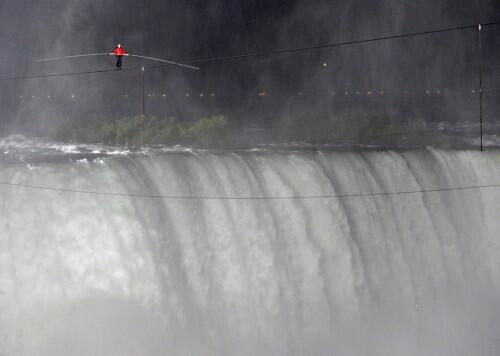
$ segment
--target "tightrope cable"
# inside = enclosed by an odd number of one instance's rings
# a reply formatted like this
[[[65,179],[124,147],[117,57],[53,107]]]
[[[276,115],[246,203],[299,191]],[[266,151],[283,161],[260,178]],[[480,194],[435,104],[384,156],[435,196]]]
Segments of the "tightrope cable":
[[[74,76],[92,74],[102,73],[115,72],[120,72],[115,69],[104,69],[102,70],[83,71],[79,72],[57,73],[36,75],[20,76],[0,78],[0,81],[9,81],[18,80],[33,79],[40,78],[55,77]],[[121,71],[131,71],[136,70],[142,67],[129,67],[121,69]]]
[[[199,59],[183,61],[185,63],[201,63],[215,61],[219,61],[235,59],[240,59],[252,57],[265,56],[303,52],[306,51],[323,49],[360,44],[410,37],[422,36],[426,35],[470,29],[478,29],[478,24],[473,25],[467,25],[448,28],[401,34],[391,35],[366,39],[339,42],[295,48],[260,52],[244,54]],[[488,26],[499,25],[500,21],[496,21],[483,24],[480,25],[484,27]]]
[[[0,185],[19,188],[58,192],[99,196],[123,197],[157,199],[182,200],[231,200],[235,201],[242,200],[252,201],[265,200],[307,200],[330,199],[357,198],[383,196],[394,196],[446,192],[476,190],[492,188],[500,188],[500,184],[480,185],[456,187],[447,187],[427,189],[384,192],[355,193],[324,195],[308,195],[286,196],[200,196],[164,195],[132,193],[104,192],[59,188],[0,181]]]
[[[220,56],[187,60],[183,60],[177,61],[188,64],[196,64],[249,58],[256,57],[298,53],[308,51],[324,49],[382,41],[442,33],[470,29],[479,28],[477,23],[472,25],[468,25],[439,29],[425,31],[391,35],[358,40],[329,43],[312,46],[266,51],[225,56]],[[52,77],[74,76],[81,75],[98,73],[119,72],[118,70],[100,70],[76,72],[44,74],[36,75],[19,76],[0,78],[0,81],[22,80],[29,79]],[[128,71],[138,70],[142,68],[154,68],[165,67],[166,65],[161,64],[159,65],[143,66],[129,67],[121,70]],[[482,27],[499,25],[500,21],[495,21],[481,24]]]

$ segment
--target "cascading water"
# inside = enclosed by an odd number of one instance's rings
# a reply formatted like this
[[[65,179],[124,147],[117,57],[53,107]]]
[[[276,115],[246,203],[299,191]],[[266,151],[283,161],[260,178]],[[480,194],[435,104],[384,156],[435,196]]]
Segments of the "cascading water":
[[[492,188],[382,196],[300,199],[208,200],[74,193],[0,185],[0,349],[4,356],[113,355],[496,355],[500,354],[500,188]],[[403,191],[500,184],[500,152],[454,152],[430,150],[395,152],[254,152],[220,153],[198,151],[162,152],[158,150],[112,155],[92,147],[83,152],[67,146],[58,154],[49,146],[3,144],[0,162],[0,182],[85,191],[185,197],[291,197]]]

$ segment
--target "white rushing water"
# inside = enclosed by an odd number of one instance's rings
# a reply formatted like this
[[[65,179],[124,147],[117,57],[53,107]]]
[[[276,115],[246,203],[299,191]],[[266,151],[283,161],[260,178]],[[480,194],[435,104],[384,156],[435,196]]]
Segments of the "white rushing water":
[[[230,200],[166,199],[73,193],[0,185],[0,354],[5,356],[114,355],[441,355],[500,355],[500,187],[416,194],[319,199]],[[500,151],[478,152],[417,151],[346,153],[324,152],[249,152],[229,153],[152,151],[112,155],[95,147],[84,151],[39,147],[17,146],[4,142],[0,147],[0,182],[87,191],[152,195],[246,197],[319,196],[500,184]]]

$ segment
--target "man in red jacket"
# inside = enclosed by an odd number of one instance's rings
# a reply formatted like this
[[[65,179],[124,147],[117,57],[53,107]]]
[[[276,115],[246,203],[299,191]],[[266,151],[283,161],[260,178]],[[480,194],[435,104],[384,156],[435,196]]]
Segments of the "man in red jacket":
[[[121,70],[122,64],[122,57],[124,56],[128,56],[128,54],[122,46],[123,45],[119,44],[117,46],[111,54],[115,56],[117,60],[116,65],[117,70]]]

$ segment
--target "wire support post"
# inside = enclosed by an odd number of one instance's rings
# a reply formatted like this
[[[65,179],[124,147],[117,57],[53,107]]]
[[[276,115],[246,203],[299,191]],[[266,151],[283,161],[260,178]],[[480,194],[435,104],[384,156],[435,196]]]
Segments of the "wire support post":
[[[142,94],[142,116],[145,116],[146,112],[145,101],[145,68],[143,65],[140,70],[141,72],[141,76]]]
[[[484,58],[483,52],[482,33],[482,25],[478,23],[477,31],[478,29],[478,41],[479,63],[479,115],[480,137],[480,151],[482,152],[484,151],[483,132],[483,70],[484,62],[483,64]]]

